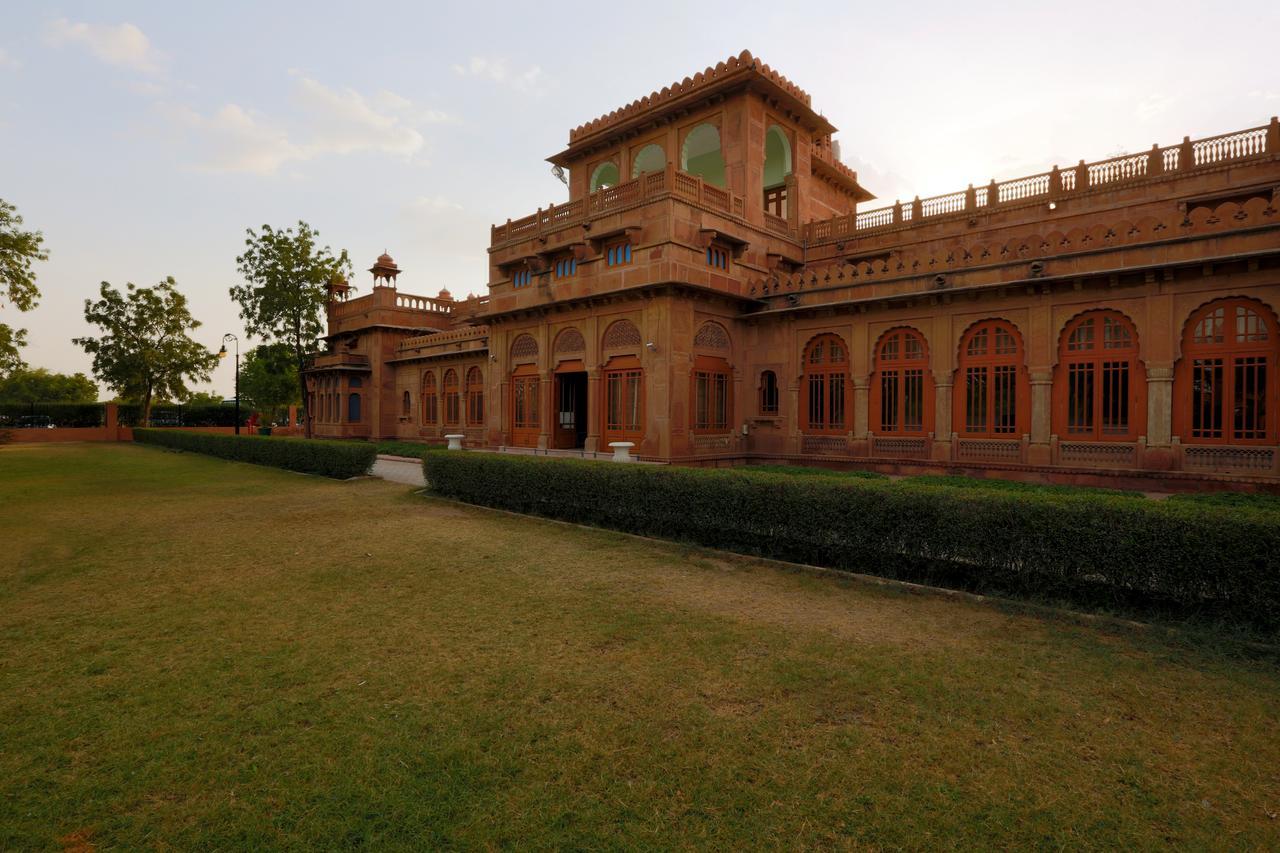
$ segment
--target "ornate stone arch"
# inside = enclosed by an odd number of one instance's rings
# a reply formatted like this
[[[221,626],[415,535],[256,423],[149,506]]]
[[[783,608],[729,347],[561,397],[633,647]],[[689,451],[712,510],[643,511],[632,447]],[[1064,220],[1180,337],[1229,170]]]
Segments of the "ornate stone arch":
[[[512,342],[510,353],[513,362],[523,362],[536,361],[539,353],[538,343],[534,337],[527,333],[521,333]]]
[[[581,332],[576,327],[569,327],[562,330],[557,334],[552,352],[556,355],[580,354],[585,352],[585,340]]]
[[[726,355],[731,351],[731,338],[723,325],[715,321],[709,320],[702,323],[693,339],[693,346],[696,349],[712,351]]]
[[[639,329],[630,319],[619,319],[610,324],[606,329],[602,337],[602,350],[635,350],[642,346],[643,340]]]

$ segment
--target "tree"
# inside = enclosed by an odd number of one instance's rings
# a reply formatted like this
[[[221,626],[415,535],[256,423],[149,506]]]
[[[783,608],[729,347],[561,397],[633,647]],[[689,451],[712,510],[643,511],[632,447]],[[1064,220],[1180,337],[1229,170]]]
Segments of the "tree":
[[[255,347],[246,354],[240,373],[240,390],[242,397],[247,400],[252,408],[256,409],[269,419],[271,413],[282,407],[299,403],[301,398],[300,384],[298,380],[298,368],[289,345],[283,342]]]
[[[0,323],[0,379],[22,369],[25,365],[21,358],[20,350],[26,343],[26,329],[14,329],[7,325]]]
[[[32,310],[37,304],[39,294],[32,266],[34,261],[43,261],[49,258],[43,247],[43,235],[39,231],[22,231],[23,218],[17,214],[16,207],[0,199],[0,303],[9,302],[20,312]],[[0,378],[23,366],[19,350],[25,343],[26,330],[13,328],[0,322]]]
[[[260,233],[248,228],[245,252],[235,260],[245,283],[230,287],[230,295],[240,306],[247,333],[255,337],[287,345],[297,373],[298,397],[303,406],[305,433],[310,438],[312,427],[303,373],[308,355],[317,348],[317,341],[325,332],[323,316],[328,284],[335,276],[350,276],[351,265],[345,249],[336,256],[328,246],[318,247],[318,233],[301,220],[296,228],[275,229],[263,224]]]
[[[0,381],[0,403],[79,402],[96,402],[98,395],[97,385],[82,373],[68,374],[55,373],[43,368],[15,370]]]
[[[197,407],[220,406],[225,402],[224,397],[220,394],[204,392],[198,392],[191,395],[184,400],[184,405],[191,407]]]
[[[146,424],[149,420],[153,396],[183,399],[188,395],[186,380],[209,381],[218,357],[186,334],[202,325],[189,312],[186,299],[177,289],[173,278],[169,277],[152,288],[140,288],[129,282],[123,294],[104,281],[100,286],[100,301],[85,300],[85,320],[103,329],[102,338],[77,338],[72,340],[93,357],[93,372],[98,379],[124,397],[136,399],[141,403],[140,423]]]

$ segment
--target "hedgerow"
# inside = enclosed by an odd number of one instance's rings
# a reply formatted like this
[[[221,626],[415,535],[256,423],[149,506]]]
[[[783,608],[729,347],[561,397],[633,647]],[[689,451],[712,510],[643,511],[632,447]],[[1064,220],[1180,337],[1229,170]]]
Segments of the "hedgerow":
[[[459,452],[426,454],[423,471],[432,492],[471,503],[790,561],[871,574],[1098,605],[1193,611],[1280,627],[1280,513],[1240,512],[1212,506],[1142,500],[1120,495],[946,488],[854,478],[797,476],[744,469],[699,469]]]
[[[378,451],[373,444],[365,442],[332,441],[226,435],[183,431],[172,429],[133,429],[134,442],[209,455],[221,458],[341,479],[368,474]]]

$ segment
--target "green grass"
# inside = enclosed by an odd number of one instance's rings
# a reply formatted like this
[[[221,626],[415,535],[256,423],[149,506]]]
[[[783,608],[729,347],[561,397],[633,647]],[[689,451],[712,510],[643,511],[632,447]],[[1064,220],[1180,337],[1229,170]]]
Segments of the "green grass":
[[[414,458],[420,458],[424,453],[434,450],[443,450],[446,446],[442,444],[430,444],[423,442],[418,442],[399,440],[380,440],[373,442],[377,447],[377,453],[382,454]]]
[[[1251,660],[1203,638],[1081,625],[949,598],[915,595],[841,578],[790,573],[750,560],[453,505],[378,480],[335,481],[131,445],[16,445],[0,451],[0,803],[0,849],[94,845],[101,848],[753,848],[874,847],[951,848],[1277,848],[1280,844],[1280,679],[1274,659]]]

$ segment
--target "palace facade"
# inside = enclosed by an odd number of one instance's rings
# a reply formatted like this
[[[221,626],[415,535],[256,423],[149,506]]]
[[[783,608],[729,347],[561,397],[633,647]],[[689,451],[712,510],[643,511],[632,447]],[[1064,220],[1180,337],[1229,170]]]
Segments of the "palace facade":
[[[567,148],[548,159],[566,173],[570,200],[492,227],[486,297],[411,296],[398,290],[396,263],[385,254],[372,266],[373,292],[352,298],[344,281],[332,284],[327,347],[307,372],[317,435],[339,437],[395,437],[435,441],[459,432],[470,446],[601,452],[613,441],[633,441],[641,458],[688,464],[815,463],[898,471],[962,471],[1050,481],[1185,488],[1213,480],[1245,487],[1280,486],[1280,123],[1267,125],[975,187],[864,210],[874,197],[839,159],[831,125],[798,87],[746,52],[570,131]]]

